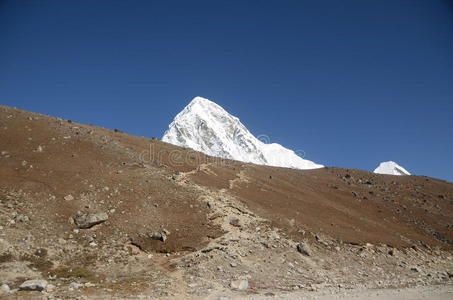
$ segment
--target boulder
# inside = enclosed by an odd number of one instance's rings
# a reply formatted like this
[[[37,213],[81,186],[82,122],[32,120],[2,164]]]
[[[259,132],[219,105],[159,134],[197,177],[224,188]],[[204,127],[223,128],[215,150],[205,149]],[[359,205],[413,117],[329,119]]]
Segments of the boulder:
[[[87,229],[104,222],[108,220],[108,216],[107,213],[103,212],[95,213],[84,213],[78,212],[74,218],[74,221],[78,228],[83,229]]]
[[[20,291],[42,291],[46,288],[48,284],[47,281],[43,280],[29,280],[22,283],[19,288]]]

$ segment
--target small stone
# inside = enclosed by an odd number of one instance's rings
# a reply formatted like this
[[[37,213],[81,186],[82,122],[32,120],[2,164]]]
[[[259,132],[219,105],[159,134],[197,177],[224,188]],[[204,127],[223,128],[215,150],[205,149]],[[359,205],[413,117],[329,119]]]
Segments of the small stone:
[[[230,263],[230,266],[234,268],[238,266],[237,265],[236,263]]]
[[[18,221],[24,223],[26,223],[30,221],[29,217],[25,215],[18,215],[17,218]]]
[[[56,286],[52,284],[48,284],[45,289],[47,293],[48,292],[51,292],[56,290]]]
[[[233,218],[235,219],[231,219],[229,223],[231,223],[229,224],[235,227],[241,227],[240,220],[237,218]]]
[[[29,280],[22,283],[19,288],[20,291],[42,291],[46,288],[48,284],[47,281],[43,280]]]
[[[306,244],[302,242],[298,244],[297,245],[296,247],[298,252],[306,256],[310,256],[311,254],[311,252],[307,244]]]
[[[150,238],[154,240],[159,240],[164,242],[165,240],[161,233],[153,232],[154,233],[150,233],[148,234],[149,238]]]
[[[2,284],[0,287],[0,291],[3,293],[9,293],[10,291],[10,287],[6,284]]]
[[[230,285],[232,289],[240,290],[244,290],[248,289],[249,285],[248,280],[246,279],[241,279],[243,280],[239,280],[231,281]]]
[[[72,282],[69,286],[69,288],[68,286],[69,290],[78,290],[79,288],[83,288],[84,286],[85,285],[76,282]]]
[[[153,239],[154,240],[159,240],[163,242],[165,242],[168,237],[168,236],[170,233],[169,231],[164,229],[162,232],[156,232],[150,233],[148,234],[149,238]]]
[[[65,199],[63,200],[70,201],[74,200],[74,197],[71,195],[67,195],[63,198]]]

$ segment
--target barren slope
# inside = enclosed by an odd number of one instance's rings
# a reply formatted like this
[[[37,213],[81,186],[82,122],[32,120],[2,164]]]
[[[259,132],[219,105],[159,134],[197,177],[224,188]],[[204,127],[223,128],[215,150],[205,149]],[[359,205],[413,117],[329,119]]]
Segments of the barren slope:
[[[202,297],[222,289],[229,289],[230,280],[244,278],[250,281],[249,291],[288,289],[295,286],[311,288],[313,284],[354,284],[371,281],[393,286],[406,285],[416,279],[412,264],[422,266],[426,260],[432,283],[448,282],[451,269],[453,202],[453,183],[425,177],[377,175],[366,171],[332,168],[313,170],[297,170],[260,166],[215,158],[155,140],[0,106],[0,265],[1,269],[0,282],[16,287],[27,278],[51,278],[57,287],[53,293],[68,293],[67,288],[59,289],[73,281],[95,284],[82,292],[87,295],[98,294],[101,288],[112,294],[121,293],[176,297]],[[106,212],[108,220],[89,229],[78,229],[74,222],[77,211],[84,213]],[[296,243],[303,241],[317,259],[307,258],[296,251]],[[398,273],[409,281],[385,283],[385,274]],[[167,240],[152,239],[148,234],[166,232]],[[357,271],[368,269],[370,273],[365,280]],[[380,270],[373,270],[377,261]],[[400,268],[401,260],[407,265]]]

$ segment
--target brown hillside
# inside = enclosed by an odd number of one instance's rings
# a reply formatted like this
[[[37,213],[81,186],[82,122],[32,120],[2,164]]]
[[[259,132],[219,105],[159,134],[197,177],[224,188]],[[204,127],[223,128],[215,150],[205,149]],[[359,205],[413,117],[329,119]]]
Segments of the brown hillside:
[[[192,252],[203,253],[212,245],[226,239],[224,235],[229,231],[259,236],[262,230],[276,230],[290,243],[304,240],[332,250],[334,245],[383,245],[393,248],[453,249],[453,183],[427,177],[379,175],[355,169],[326,168],[315,170],[297,170],[261,166],[214,158],[149,138],[132,136],[121,132],[82,124],[7,107],[0,106],[0,222],[3,241],[0,245],[0,264],[7,266],[21,262],[28,264],[29,271],[19,275],[6,267],[2,280],[14,287],[23,279],[45,277],[70,267],[81,266],[90,270],[98,269],[109,270],[109,264],[121,263],[127,265],[133,253],[157,253],[159,260],[151,262],[149,268],[158,272],[171,272],[170,262],[158,253],[167,253],[181,259]],[[78,211],[85,213],[107,212],[108,220],[89,229],[77,229],[74,219]],[[154,232],[167,232],[168,237],[164,242],[148,236]],[[96,276],[98,282],[108,281],[108,271]],[[138,277],[146,275],[147,270],[133,269]],[[46,249],[46,259],[36,254],[38,249]],[[118,278],[132,273],[117,272]],[[231,221],[232,214],[238,214],[237,221]]]

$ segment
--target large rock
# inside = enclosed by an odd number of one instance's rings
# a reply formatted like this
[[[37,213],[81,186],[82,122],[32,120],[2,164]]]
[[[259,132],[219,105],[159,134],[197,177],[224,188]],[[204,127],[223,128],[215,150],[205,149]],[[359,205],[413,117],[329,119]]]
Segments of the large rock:
[[[43,280],[29,280],[24,282],[20,285],[19,290],[24,291],[42,291],[46,288],[48,284],[47,281]]]
[[[105,212],[95,213],[86,213],[78,212],[74,218],[74,221],[78,228],[83,229],[87,229],[104,222],[108,220],[108,216]]]

